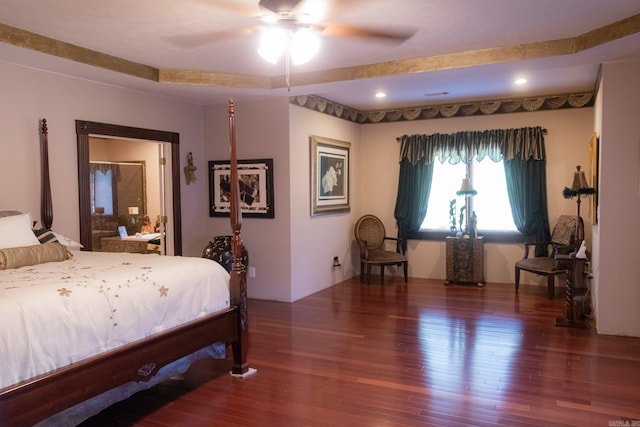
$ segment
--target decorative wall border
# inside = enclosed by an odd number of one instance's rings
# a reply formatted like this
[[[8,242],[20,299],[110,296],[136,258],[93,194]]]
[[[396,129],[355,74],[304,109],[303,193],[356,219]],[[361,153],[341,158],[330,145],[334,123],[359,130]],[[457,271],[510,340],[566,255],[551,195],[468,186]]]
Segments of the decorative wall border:
[[[486,115],[521,112],[527,112],[573,108],[593,107],[595,101],[594,92],[583,92],[585,93],[554,95],[507,100],[483,101],[441,105],[374,111],[360,111],[334,102],[315,95],[290,96],[290,103],[349,121],[361,124],[420,120],[478,115]]]

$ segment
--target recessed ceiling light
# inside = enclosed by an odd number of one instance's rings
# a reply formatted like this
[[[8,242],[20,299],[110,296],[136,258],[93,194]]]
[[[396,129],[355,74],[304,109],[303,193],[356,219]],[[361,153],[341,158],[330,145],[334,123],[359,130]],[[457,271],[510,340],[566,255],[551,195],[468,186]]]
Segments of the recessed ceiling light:
[[[523,85],[527,83],[527,79],[525,78],[519,78],[515,80],[515,84],[518,85]]]
[[[386,97],[386,93],[382,91],[378,91],[377,93],[376,91],[375,97],[378,98],[382,98]]]

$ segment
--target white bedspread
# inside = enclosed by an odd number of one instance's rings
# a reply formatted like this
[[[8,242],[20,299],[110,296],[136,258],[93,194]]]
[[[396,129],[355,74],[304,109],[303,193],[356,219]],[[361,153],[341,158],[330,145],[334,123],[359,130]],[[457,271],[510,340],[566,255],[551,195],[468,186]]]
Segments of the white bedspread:
[[[0,358],[2,365],[0,372],[0,389],[34,376],[164,330],[229,306],[229,275],[220,265],[208,259],[121,253],[74,252],[74,258],[61,262],[54,262],[16,269],[0,271]]]

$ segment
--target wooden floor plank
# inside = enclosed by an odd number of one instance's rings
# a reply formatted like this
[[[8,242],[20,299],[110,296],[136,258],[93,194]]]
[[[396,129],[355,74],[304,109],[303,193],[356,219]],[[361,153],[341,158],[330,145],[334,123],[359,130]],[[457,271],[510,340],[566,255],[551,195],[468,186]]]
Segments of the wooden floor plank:
[[[465,426],[583,426],[640,425],[640,339],[598,335],[593,328],[581,329],[555,327],[554,318],[564,315],[564,300],[560,289],[551,301],[542,287],[522,285],[517,295],[512,284],[488,284],[483,287],[455,285],[446,286],[436,280],[389,278],[385,284],[363,285],[355,278],[292,303],[250,300],[249,361],[258,374],[245,380],[229,377],[230,359],[199,361],[179,380],[170,380],[113,406],[83,423],[84,427],[113,425],[158,426],[405,426],[428,425]]]

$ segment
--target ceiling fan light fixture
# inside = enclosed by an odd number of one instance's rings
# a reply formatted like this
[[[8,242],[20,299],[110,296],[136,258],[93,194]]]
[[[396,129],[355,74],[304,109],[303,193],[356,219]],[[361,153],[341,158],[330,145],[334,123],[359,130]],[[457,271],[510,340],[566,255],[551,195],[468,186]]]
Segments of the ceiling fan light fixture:
[[[326,0],[307,0],[300,4],[299,10],[297,12],[297,19],[299,23],[306,24],[314,24],[318,23],[326,17],[328,5]]]
[[[261,57],[270,63],[276,64],[287,47],[288,39],[287,33],[281,27],[270,27],[264,31],[261,37],[258,52]]]
[[[316,34],[311,30],[307,28],[300,28],[292,36],[289,47],[291,56],[292,63],[295,65],[300,65],[309,61],[317,52],[320,45],[320,41]]]

